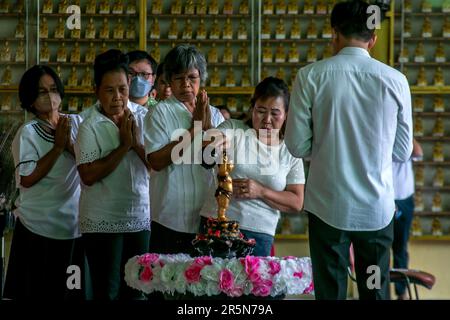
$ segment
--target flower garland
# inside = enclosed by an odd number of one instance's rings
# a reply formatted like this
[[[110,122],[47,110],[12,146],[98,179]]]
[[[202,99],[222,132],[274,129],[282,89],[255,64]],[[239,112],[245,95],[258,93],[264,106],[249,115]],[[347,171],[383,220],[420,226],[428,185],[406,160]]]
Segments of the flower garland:
[[[247,256],[243,258],[225,259],[206,256],[193,258],[186,254],[178,254],[168,255],[148,253],[130,258],[125,267],[125,280],[128,285],[145,293],[150,293],[156,291],[173,294],[178,293],[185,294],[189,292],[196,296],[214,296],[223,293],[230,297],[239,297],[243,295],[252,295],[262,297],[270,296],[274,297],[283,294],[313,294],[312,270],[310,258],[306,257],[300,258],[288,256],[283,258]]]

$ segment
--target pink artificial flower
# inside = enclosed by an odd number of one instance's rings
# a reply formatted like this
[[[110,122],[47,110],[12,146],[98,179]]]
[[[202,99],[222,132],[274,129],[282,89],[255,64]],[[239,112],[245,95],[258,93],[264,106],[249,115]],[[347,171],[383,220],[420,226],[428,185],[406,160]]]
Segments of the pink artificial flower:
[[[296,259],[296,257],[294,256],[286,256],[282,258],[285,260]]]
[[[310,285],[304,290],[304,294],[309,294],[314,291],[314,285],[312,281],[311,281]]]
[[[203,267],[204,266],[194,263],[188,267],[185,271],[184,275],[188,283],[195,283],[200,281],[200,273]]]
[[[151,253],[147,253],[138,257],[138,263],[143,266],[154,263],[156,261],[159,259],[159,255],[157,254]]]
[[[234,287],[231,291],[227,292],[227,295],[231,297],[239,297],[243,295],[244,291],[242,287],[236,286],[238,287]]]
[[[140,280],[144,282],[148,282],[152,280],[153,276],[153,274],[152,270],[149,266],[145,266],[141,274],[140,275]]]
[[[234,276],[232,272],[228,269],[224,269],[220,272],[219,277],[219,287],[221,291],[226,293],[231,292],[234,286]]]
[[[272,281],[267,279],[268,280],[261,280],[253,284],[252,294],[253,294],[256,296],[262,296],[264,297],[269,295],[271,291],[273,284],[273,282]]]
[[[270,268],[269,273],[270,274],[273,276],[279,273],[281,269],[280,263],[276,261],[272,260],[271,260],[268,262],[269,270]]]
[[[242,263],[246,273],[249,275],[257,271],[259,267],[260,258],[253,256],[247,256],[243,259],[241,259],[241,263]]]
[[[295,277],[298,277],[300,280],[303,276],[303,272],[301,270],[300,272],[296,272],[292,275]]]
[[[208,265],[212,265],[212,260],[211,256],[201,256],[203,257],[199,257],[195,258],[194,263],[197,264],[204,266]]]

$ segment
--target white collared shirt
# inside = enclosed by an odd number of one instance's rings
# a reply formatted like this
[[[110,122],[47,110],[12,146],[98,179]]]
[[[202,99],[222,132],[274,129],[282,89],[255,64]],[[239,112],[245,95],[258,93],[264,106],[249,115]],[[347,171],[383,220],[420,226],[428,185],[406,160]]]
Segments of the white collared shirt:
[[[149,178],[149,174],[147,168],[135,151],[130,150],[112,173],[90,186],[81,184],[80,209],[80,228],[83,233],[95,232],[108,233],[132,232],[146,230],[150,230]],[[117,125],[99,111],[99,102],[90,108],[89,115],[85,118],[80,127],[75,150],[77,165],[88,163],[104,158],[120,145],[119,129]],[[143,123],[147,110],[143,107],[129,102],[128,107],[133,114],[139,129],[138,135],[143,145],[143,137],[142,133]]]
[[[46,176],[29,188],[23,187],[20,183],[20,176],[29,176],[35,170],[38,161],[48,153],[54,146],[54,136],[47,133],[41,120],[34,118],[23,125],[17,132],[12,144],[12,152],[14,157],[16,185],[20,193],[15,203],[17,207],[15,213],[25,227],[35,234],[54,239],[72,239],[80,236],[78,225],[78,211],[80,191],[80,181],[74,157],[69,152],[65,151],[60,155]],[[76,140],[79,125],[81,118],[76,115],[69,115],[71,122],[71,137],[72,141]]]
[[[395,208],[392,172],[392,159],[403,162],[409,159],[412,151],[412,117],[410,89],[405,76],[394,69],[370,57],[365,49],[353,47],[346,47],[333,57],[307,66],[299,70],[293,86],[287,123],[285,142],[292,155],[299,157],[312,156],[306,185],[305,210],[314,214],[330,225],[341,230],[364,231],[379,230],[388,225],[393,217]]]
[[[200,220],[199,212],[204,202],[207,190],[214,185],[214,177],[212,171],[204,168],[199,164],[172,164],[162,170],[151,172],[151,201],[152,219],[158,223],[178,232],[193,233],[198,232]],[[178,129],[190,129],[192,120],[192,114],[182,103],[172,96],[164,101],[160,101],[147,115],[145,119],[145,147],[146,155],[159,150],[171,142],[172,134]],[[225,120],[218,109],[210,106],[212,126],[216,127]]]

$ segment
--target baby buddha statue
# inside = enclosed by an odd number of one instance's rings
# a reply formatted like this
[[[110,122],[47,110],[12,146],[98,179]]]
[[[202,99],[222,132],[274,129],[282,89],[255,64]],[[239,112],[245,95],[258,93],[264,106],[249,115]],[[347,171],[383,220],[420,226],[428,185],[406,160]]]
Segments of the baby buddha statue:
[[[221,97],[213,96],[215,97],[212,97],[210,101],[211,101],[210,104],[214,106],[216,106],[224,104],[224,99]]]
[[[247,32],[247,28],[246,23],[244,19],[241,19],[240,24],[238,30],[238,39],[241,40],[247,40],[248,37]]]
[[[248,0],[241,0],[239,7],[239,14],[246,15],[250,14],[249,13],[249,7]]]
[[[414,62],[421,63],[425,62],[425,54],[423,42],[418,42],[417,46],[415,50]]]
[[[126,32],[126,39],[135,39],[136,37],[136,31],[135,24],[134,20],[130,19],[128,22],[128,24]],[[159,27],[159,24],[158,25]],[[159,37],[159,34],[158,35]]]
[[[305,0],[304,5],[304,14],[314,14],[314,5],[312,0]]]
[[[433,198],[432,203],[432,212],[441,212],[442,210],[442,201],[441,196],[439,192],[436,192]]]
[[[444,172],[442,168],[443,167],[438,167],[434,176],[433,181],[433,187],[443,187],[444,185]]]
[[[263,14],[274,14],[273,5],[273,0],[263,0]]]
[[[450,38],[450,20],[447,15],[444,21],[444,24],[442,30],[442,34],[444,38]]]
[[[39,37],[42,39],[47,39],[48,37],[48,22],[46,17],[44,16],[41,21],[39,27]]]
[[[412,27],[410,18],[405,18],[404,22],[403,33],[404,38],[408,38],[412,36]]]
[[[261,39],[270,39],[271,37],[271,33],[270,22],[268,18],[266,17],[262,25],[261,35]]]
[[[96,12],[96,0],[88,0],[86,4],[86,10],[85,8],[86,14],[95,14]]]
[[[50,53],[49,48],[47,42],[44,41],[41,46],[40,49],[39,59],[40,63],[48,63],[50,59]]]
[[[162,12],[162,0],[153,0],[151,6],[151,13],[154,14],[161,14]]]
[[[298,14],[298,1],[296,0],[289,0],[288,2],[287,9],[287,13],[290,14]]]
[[[291,28],[290,35],[290,39],[300,39],[301,37],[301,29],[300,24],[298,19],[294,19]]]
[[[404,9],[403,9],[405,13],[411,13],[412,11],[412,0],[404,0]]]
[[[317,39],[317,30],[315,22],[312,18],[311,20],[307,30],[307,39]]]
[[[63,62],[63,63],[67,61],[67,50],[65,44],[65,42],[62,42],[60,46],[57,51],[57,62]]]
[[[59,1],[58,9],[58,13],[62,14],[67,12],[66,11],[68,6],[68,4],[67,0],[61,0],[63,1]]]
[[[411,228],[411,232],[412,236],[416,237],[420,236],[419,237],[423,235],[422,227],[421,225],[420,218],[419,216],[415,216],[413,219]]]
[[[424,21],[422,29],[422,37],[424,38],[428,38],[432,37],[432,25],[429,17],[426,16],[424,19]]]
[[[250,71],[249,71],[248,67],[245,67],[242,74],[241,81],[241,87],[250,87],[251,85],[250,75]]]
[[[92,77],[91,72],[89,67],[88,65],[85,69],[85,71],[82,78],[81,85],[83,87],[92,87]]]
[[[442,41],[441,43],[440,41],[436,49],[435,56],[435,62],[440,63],[444,63],[446,62],[446,58],[445,51]]]
[[[109,23],[107,18],[104,18],[103,21],[100,31],[99,36],[100,39],[108,39],[109,37]]]
[[[434,77],[434,86],[443,86],[445,85],[444,81],[444,77],[443,72],[441,67],[437,67]]]
[[[420,212],[424,211],[424,202],[422,192],[417,190],[414,194],[414,201],[415,205],[414,210],[416,212]]]
[[[196,10],[196,14],[199,15],[205,15],[207,13],[207,9],[206,0],[198,0],[197,3]]]
[[[11,85],[12,81],[12,74],[11,70],[10,65],[6,65],[6,67],[1,79],[1,85],[5,85],[7,86]]]
[[[286,11],[287,7],[285,1],[286,0],[276,0],[275,5],[275,13],[278,14],[286,14]]]
[[[155,42],[152,47],[150,51],[150,55],[158,62],[161,61],[161,57],[160,48],[158,42]]]
[[[218,1],[216,0],[212,0],[209,2],[208,13],[212,15],[217,15],[219,12],[219,8]]]
[[[214,67],[212,74],[211,72],[210,81],[210,86],[213,87],[220,87],[221,83],[220,82],[220,75],[219,71],[217,67]],[[208,62],[209,64],[209,61]]]
[[[230,97],[227,99],[227,103],[226,103],[231,112],[236,112],[237,110],[238,102],[236,98],[234,97]]]
[[[423,122],[421,117],[416,117],[414,121],[414,136],[418,137],[422,137],[424,135],[424,131]]]
[[[424,110],[424,100],[422,96],[417,96],[414,98],[413,107],[414,105],[413,110],[415,112],[423,112]]]
[[[311,44],[308,50],[307,55],[307,61],[308,63],[312,63],[317,61],[317,52],[316,47],[314,43],[311,43]]]
[[[330,24],[329,23],[325,23],[322,31],[322,38],[327,39],[331,39],[332,37],[332,29]]]
[[[436,162],[443,162],[444,160],[444,156],[443,147],[441,142],[436,142],[433,148],[433,161]]]
[[[211,46],[211,48],[208,53],[207,60],[208,60],[208,64],[213,63],[218,63],[218,51],[216,47],[216,44],[213,42]]]
[[[154,18],[152,21],[151,27],[150,30],[150,39],[160,39],[160,28],[159,19]]]
[[[422,3],[421,9],[422,13],[428,13],[432,12],[432,4],[427,0],[423,0]]]
[[[398,61],[401,63],[405,63],[409,62],[409,51],[407,46],[404,46],[402,50],[400,51]]]
[[[168,39],[177,39],[178,37],[177,21],[174,17],[171,22],[168,33]]]
[[[84,97],[83,99],[82,106],[82,110],[84,110],[91,106],[92,106],[93,102],[93,101],[92,97]]]
[[[25,23],[23,18],[19,18],[19,20],[15,30],[15,38],[23,39],[25,36]]]
[[[231,0],[226,0],[224,1],[223,10],[223,14],[233,14],[233,1]]]
[[[55,29],[54,36],[55,39],[64,39],[65,35],[65,24],[62,18],[60,17],[58,20],[57,25]]]
[[[95,47],[93,42],[90,42],[85,54],[85,62],[88,63],[93,63],[95,59],[96,53]]]
[[[78,42],[76,42],[75,41],[74,46],[70,54],[70,62],[73,63],[80,63],[80,47]]]
[[[440,219],[438,217],[434,217],[432,221],[431,232],[433,236],[438,236],[438,237],[443,235],[442,226]]]
[[[172,2],[170,13],[173,14],[181,14],[182,12],[182,5],[181,0],[176,0]]]
[[[333,56],[333,47],[329,44],[327,45],[325,45],[323,53],[322,58],[323,59],[329,58]]]
[[[115,0],[113,4],[112,11],[113,14],[123,14],[124,7],[123,0]]]
[[[424,185],[424,170],[423,166],[418,166],[414,168],[415,180],[415,185],[418,187],[423,187]]]
[[[192,26],[191,21],[190,19],[187,19],[185,25],[183,29],[182,35],[182,39],[187,40],[193,39],[192,38],[193,34],[193,30]]]
[[[100,1],[99,9],[99,13],[102,14],[109,14],[110,12],[110,0],[104,0]]]
[[[231,66],[230,69],[229,67],[226,74],[225,85],[227,87],[235,87],[236,84],[235,81],[233,69]]]
[[[100,54],[106,52],[108,49],[106,42],[102,42],[101,47],[100,45],[99,51],[98,53]],[[117,46],[118,46],[118,50],[121,44],[120,41]]]
[[[286,62],[286,54],[285,52],[283,43],[280,43],[277,47],[275,55],[275,62],[278,63],[282,63]]]
[[[238,63],[248,64],[248,59],[249,55],[248,52],[248,48],[246,44],[242,44],[238,52]]]
[[[444,0],[443,4],[442,5],[442,12],[445,13],[450,13],[450,0]]]
[[[118,18],[117,23],[114,28],[113,33],[113,39],[123,39],[124,35],[124,27],[121,18]]]
[[[319,14],[327,14],[327,4],[325,0],[318,0],[316,7],[316,13]],[[329,25],[327,22],[325,25]]]
[[[5,40],[2,48],[0,52],[0,61],[3,62],[10,62],[11,60],[11,51],[9,45],[9,41],[7,40]]]
[[[184,14],[189,15],[194,15],[195,13],[195,8],[194,1],[192,0],[186,0],[184,8]]]
[[[275,77],[280,79],[285,80],[285,72],[283,68],[281,67],[279,67],[276,73]]]
[[[443,98],[439,96],[435,96],[433,105],[434,111],[435,112],[445,112],[445,109],[444,102]]]
[[[51,0],[44,0],[43,2],[43,6],[42,13],[53,13],[53,1]]]
[[[19,41],[18,46],[16,50],[15,58],[15,62],[25,62],[25,52],[24,41]]]
[[[233,39],[233,30],[230,18],[227,18],[224,24],[222,34],[222,39],[229,40]]]
[[[425,68],[422,66],[419,71],[417,81],[417,86],[427,86],[428,84],[426,74]]]
[[[217,19],[214,19],[211,27],[209,35],[209,39],[211,39],[215,40],[219,39],[220,32],[220,28]]]
[[[0,100],[0,110],[3,111],[8,111],[12,109],[12,98],[11,94],[7,94],[3,96],[2,97]]]
[[[95,39],[96,33],[96,31],[93,18],[91,18],[93,17],[89,18],[89,21],[85,31],[85,39]]]
[[[206,28],[205,24],[204,19],[200,19],[196,32],[196,37],[194,37],[198,40],[205,40],[206,38]]]
[[[68,105],[68,111],[71,112],[77,112],[78,110],[78,98],[74,96],[73,96],[69,98]]]
[[[269,63],[273,62],[272,49],[273,48],[269,45],[265,45],[263,49],[263,62],[265,63]]]
[[[224,49],[223,57],[222,62],[225,63],[233,63],[233,55],[231,46],[229,42],[227,42]]]
[[[299,61],[299,53],[297,48],[297,44],[294,42],[292,42],[289,50],[288,57],[288,62],[293,63],[298,63]]]
[[[136,1],[130,1],[127,3],[126,10],[126,14],[136,14],[137,10],[136,12]],[[135,47],[131,48],[129,49],[131,50]]]
[[[278,24],[277,22],[275,37],[277,39],[285,39],[286,37],[285,29],[285,25],[283,19],[279,19]]]
[[[69,75],[67,85],[70,87],[74,87],[78,86],[78,77],[77,73],[76,68],[77,67],[73,66]]]

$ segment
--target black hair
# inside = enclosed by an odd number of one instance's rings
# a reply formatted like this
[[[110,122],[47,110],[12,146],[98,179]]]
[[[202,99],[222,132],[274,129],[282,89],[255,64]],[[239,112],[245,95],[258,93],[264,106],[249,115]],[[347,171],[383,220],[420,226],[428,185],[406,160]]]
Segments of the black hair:
[[[94,79],[96,87],[100,87],[103,77],[106,73],[111,72],[118,72],[123,71],[128,79],[129,70],[128,67],[128,56],[124,54],[118,49],[110,49],[105,52],[96,56],[94,64]]]
[[[195,69],[199,71],[200,79],[203,84],[207,77],[207,65],[205,57],[195,46],[186,44],[180,44],[170,50],[165,57],[164,62],[164,77],[169,84],[173,75],[178,74],[185,72],[190,69]]]
[[[52,68],[45,65],[35,65],[30,68],[23,74],[19,84],[19,98],[21,103],[21,107],[26,110],[30,112],[35,113],[35,108],[32,106],[39,94],[39,83],[42,76],[47,74],[52,77],[56,85],[57,90],[62,100],[64,97],[64,87],[61,80],[57,74]]]
[[[155,83],[157,82],[160,77],[164,74],[164,62],[163,62],[159,64],[157,68],[156,73]]]
[[[150,54],[145,51],[139,50],[133,50],[135,51],[131,51],[126,54],[128,56],[129,62],[130,63],[141,60],[147,60],[147,61],[150,65],[152,69],[152,73],[155,73],[157,69],[158,65],[156,61]]]
[[[347,38],[353,38],[367,42],[371,39],[375,31],[375,28],[369,28],[367,23],[372,13],[367,11],[370,3],[360,0],[351,0],[349,1],[340,2],[335,5],[331,13],[331,27]]]

